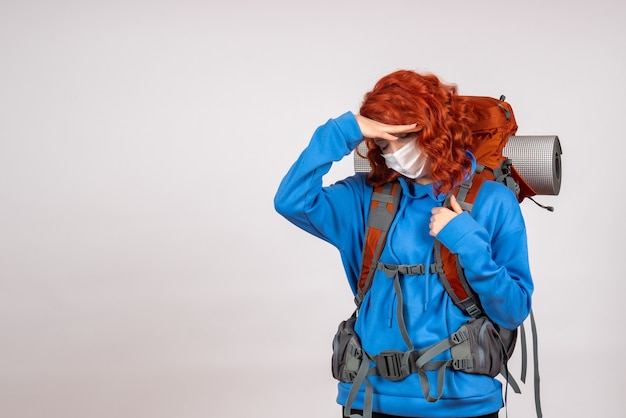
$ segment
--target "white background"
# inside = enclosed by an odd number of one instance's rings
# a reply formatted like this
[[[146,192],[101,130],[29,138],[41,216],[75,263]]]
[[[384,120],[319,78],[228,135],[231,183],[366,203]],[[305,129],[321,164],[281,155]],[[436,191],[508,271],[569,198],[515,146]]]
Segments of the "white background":
[[[506,96],[515,109],[520,135],[558,135],[564,148],[562,194],[538,199],[557,208],[552,214],[524,201],[535,286],[534,310],[538,319],[543,408],[546,417],[623,417],[625,375],[623,317],[623,186],[626,6],[615,0],[502,2],[498,1],[255,1],[132,0],[88,1],[0,0],[0,416],[8,418],[51,418],[340,417],[330,370],[330,344],[338,322],[351,312],[352,300],[336,250],[292,226],[274,212],[272,199],[280,180],[319,124],[346,111],[357,111],[363,95],[383,75],[401,68],[433,72],[465,94]],[[532,386],[525,385],[521,396],[509,393],[509,418],[534,416]],[[327,181],[351,174],[351,160],[336,166]]]

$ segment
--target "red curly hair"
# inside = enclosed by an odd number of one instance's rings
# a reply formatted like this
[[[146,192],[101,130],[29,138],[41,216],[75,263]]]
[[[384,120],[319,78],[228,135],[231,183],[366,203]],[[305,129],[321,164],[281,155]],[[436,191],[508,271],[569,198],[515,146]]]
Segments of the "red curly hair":
[[[422,129],[417,136],[419,145],[429,158],[434,190],[439,193],[447,193],[462,182],[471,169],[471,159],[464,150],[471,145],[471,126],[473,119],[471,115],[469,102],[458,94],[456,85],[443,84],[436,75],[419,73],[407,70],[399,70],[384,77],[377,82],[372,91],[366,93],[360,111],[361,115],[379,122],[395,125],[416,123]],[[374,143],[373,138],[367,140],[368,152],[367,157],[372,168],[368,178],[369,183],[375,186],[388,182],[400,176],[397,172],[388,168],[378,146]]]

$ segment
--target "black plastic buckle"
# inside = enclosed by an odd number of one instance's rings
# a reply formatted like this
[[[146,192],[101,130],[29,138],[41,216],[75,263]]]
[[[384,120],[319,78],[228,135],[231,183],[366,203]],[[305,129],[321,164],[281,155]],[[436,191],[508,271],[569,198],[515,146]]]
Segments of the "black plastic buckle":
[[[408,361],[409,353],[393,350],[380,352],[377,357],[376,364],[377,370],[379,375],[391,381],[399,381],[405,379],[410,373]]]
[[[466,328],[462,328],[450,335],[450,341],[455,345],[457,345],[469,339],[469,333]]]
[[[459,371],[468,370],[473,370],[473,359],[471,358],[466,358],[464,359],[454,359],[452,362],[452,368],[455,370],[461,370]]]

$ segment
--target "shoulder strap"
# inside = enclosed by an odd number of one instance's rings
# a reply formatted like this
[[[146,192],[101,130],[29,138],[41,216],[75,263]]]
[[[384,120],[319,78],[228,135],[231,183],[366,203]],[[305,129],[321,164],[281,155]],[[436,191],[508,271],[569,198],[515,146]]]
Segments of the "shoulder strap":
[[[358,308],[370,287],[372,279],[376,269],[372,268],[374,260],[378,260],[384,246],[389,228],[395,215],[401,195],[402,189],[399,182],[396,181],[376,187],[373,191],[364,242],[362,258],[362,265],[357,288],[357,293],[355,298],[355,302]]]
[[[462,267],[458,261],[458,256],[452,253],[439,241],[435,239],[434,247],[435,263],[433,270],[438,273],[439,277],[447,292],[457,307],[471,317],[477,317],[483,314],[483,310],[478,297],[469,285],[466,278]],[[485,180],[489,177],[491,172],[487,169],[480,172],[476,173],[459,187],[455,192],[458,201],[463,210],[471,212],[475,200]],[[444,206],[449,205],[450,196],[449,194],[444,202]]]
[[[484,314],[478,295],[472,290],[468,283],[462,267],[458,260],[458,256],[452,253],[436,239],[434,249],[436,263],[433,268],[437,273],[447,292],[457,307],[470,316],[475,318]],[[476,172],[473,176],[456,190],[456,196],[459,203],[464,210],[471,212],[475,200],[484,182],[489,179],[499,181],[497,173],[484,169]],[[532,309],[530,315],[533,344],[535,405],[538,418],[542,418],[542,412],[540,400],[540,382],[538,364],[537,333],[534,316]],[[526,335],[523,324],[519,327],[521,331],[522,359],[522,374],[521,379],[525,384],[527,364]],[[516,393],[521,393],[520,389],[504,364],[502,373],[507,383],[513,388]],[[449,205],[450,194],[444,202],[445,206]],[[507,358],[513,353],[509,352]]]

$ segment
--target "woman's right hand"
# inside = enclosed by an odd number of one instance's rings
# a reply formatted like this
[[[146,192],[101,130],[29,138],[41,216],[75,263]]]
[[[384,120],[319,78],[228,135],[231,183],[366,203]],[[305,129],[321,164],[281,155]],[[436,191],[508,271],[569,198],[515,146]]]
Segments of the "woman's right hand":
[[[356,113],[355,117],[362,134],[365,139],[382,139],[392,141],[397,140],[399,135],[421,131],[422,128],[417,126],[417,124],[401,125],[389,125],[370,119]]]

